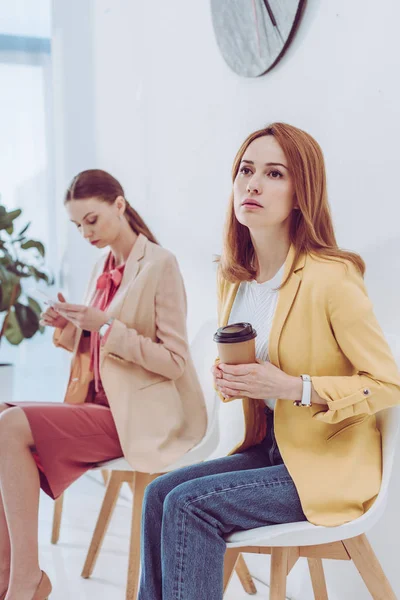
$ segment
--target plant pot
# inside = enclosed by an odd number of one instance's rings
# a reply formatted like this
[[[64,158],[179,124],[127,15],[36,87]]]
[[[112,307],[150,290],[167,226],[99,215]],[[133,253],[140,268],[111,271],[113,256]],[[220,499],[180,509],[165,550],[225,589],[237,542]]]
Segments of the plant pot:
[[[5,363],[0,363],[0,403],[13,402],[13,383],[14,365]]]

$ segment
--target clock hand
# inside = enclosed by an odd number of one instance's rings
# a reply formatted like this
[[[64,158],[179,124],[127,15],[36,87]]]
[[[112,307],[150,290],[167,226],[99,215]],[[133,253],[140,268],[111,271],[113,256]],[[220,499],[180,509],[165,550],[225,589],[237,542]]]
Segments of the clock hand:
[[[284,45],[285,42],[282,35],[280,31],[276,20],[268,0],[264,0],[264,3],[269,16],[272,23],[278,33],[279,37]]]
[[[257,10],[256,1],[254,0],[252,0],[252,4],[254,13],[255,22],[256,26],[257,42],[259,54],[260,58],[261,56],[261,45],[259,32],[258,21]]]

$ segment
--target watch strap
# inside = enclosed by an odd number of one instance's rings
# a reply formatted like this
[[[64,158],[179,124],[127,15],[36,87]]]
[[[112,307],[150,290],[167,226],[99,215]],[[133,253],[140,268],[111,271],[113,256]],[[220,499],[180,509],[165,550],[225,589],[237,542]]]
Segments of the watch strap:
[[[108,319],[106,323],[105,323],[100,327],[99,332],[100,337],[104,337],[108,329],[112,324],[114,319],[113,318],[109,318],[111,319]]]
[[[301,376],[303,383],[302,397],[301,400],[294,401],[294,406],[311,407],[312,405],[311,398],[312,388],[312,384],[311,377],[303,373]]]

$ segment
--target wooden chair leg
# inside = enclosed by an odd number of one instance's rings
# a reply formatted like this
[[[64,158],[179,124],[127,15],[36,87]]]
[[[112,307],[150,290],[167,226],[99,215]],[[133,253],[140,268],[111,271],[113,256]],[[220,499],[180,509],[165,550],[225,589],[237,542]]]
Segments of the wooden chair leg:
[[[286,583],[288,568],[288,558],[290,549],[286,547],[273,547],[271,551],[270,589],[270,600],[285,600],[286,594]]]
[[[381,566],[376,556],[365,535],[364,534],[344,541],[342,542],[354,563],[371,595],[374,600],[397,600],[393,590],[383,571]]]
[[[63,494],[57,498],[54,503],[53,520],[52,528],[51,543],[53,544],[57,544],[60,534],[61,519],[62,515],[64,495]]]
[[[103,479],[104,485],[107,485],[109,476],[109,471],[105,469],[103,469],[102,468],[101,473]]]
[[[239,554],[234,568],[244,589],[247,594],[252,595],[256,594],[257,590],[244,558],[242,554]]]
[[[127,472],[123,471],[112,471],[108,482],[106,491],[96,525],[81,575],[84,578],[89,578],[92,573],[108,526],[117,500],[122,483],[127,479]],[[135,475],[132,471],[131,476]]]
[[[145,473],[135,472],[135,477],[132,484],[133,492],[132,518],[131,523],[131,532],[129,553],[128,574],[127,581],[126,600],[136,600],[139,586],[140,558],[141,534],[141,523],[143,499],[146,487],[154,477]]]
[[[227,548],[225,553],[224,562],[224,576],[223,587],[224,593],[228,586],[234,571],[236,563],[240,554],[240,548]]]
[[[308,558],[308,564],[313,587],[314,595],[315,600],[329,600],[328,595],[322,561],[322,559],[316,558]]]

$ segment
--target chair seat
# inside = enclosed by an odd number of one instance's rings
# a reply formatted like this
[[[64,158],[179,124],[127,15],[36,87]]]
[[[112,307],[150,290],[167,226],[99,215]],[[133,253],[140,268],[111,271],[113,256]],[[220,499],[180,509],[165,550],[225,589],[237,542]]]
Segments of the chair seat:
[[[364,534],[379,520],[384,512],[387,502],[388,490],[400,425],[400,407],[396,406],[380,412],[377,416],[377,424],[382,436],[383,462],[383,474],[381,488],[377,498],[369,510],[358,518],[341,526],[333,527],[316,526],[308,522],[295,523],[267,526],[244,531],[238,531],[226,537],[227,547],[231,548],[243,546],[274,547],[290,547],[320,545],[348,539]]]
[[[363,534],[373,526],[378,520],[383,512],[384,508],[383,502],[376,506],[374,506],[362,516],[350,522],[343,525],[334,527],[316,526],[306,521],[286,524],[272,525],[253,529],[245,531],[234,532],[225,538],[228,547],[232,548],[242,546],[289,547],[306,546],[330,543],[347,539]]]

